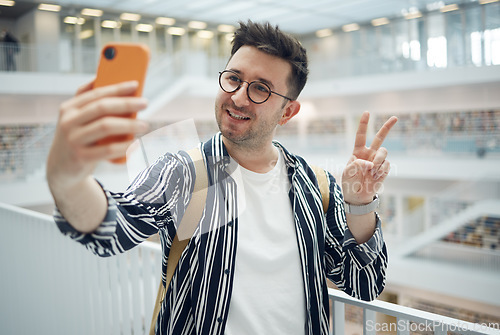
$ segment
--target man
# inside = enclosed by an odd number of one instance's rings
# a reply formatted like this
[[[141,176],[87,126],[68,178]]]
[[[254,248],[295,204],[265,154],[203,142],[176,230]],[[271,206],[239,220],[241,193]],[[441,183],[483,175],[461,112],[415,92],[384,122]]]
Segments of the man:
[[[9,32],[4,28],[0,34],[0,39],[3,43],[3,47],[6,61],[6,71],[16,71],[16,65],[14,55],[15,57],[15,53],[19,52],[19,43],[17,39]]]
[[[268,24],[256,24],[249,21],[236,31],[230,60],[219,76],[220,89],[215,101],[215,113],[220,132],[201,146],[210,185],[202,219],[180,260],[169,287],[156,324],[156,334],[327,334],[329,304],[326,281],[327,277],[348,294],[366,300],[377,298],[384,286],[387,255],[381,232],[380,221],[373,209],[375,195],[389,171],[387,151],[380,146],[397,118],[390,118],[377,134],[370,147],[365,147],[368,113],[362,116],[352,157],[343,174],[343,191],[329,173],[330,204],[324,216],[315,174],[303,159],[290,153],[280,144],[272,141],[276,126],[285,124],[299,112],[300,104],[296,99],[307,81],[307,55],[298,41]],[[60,117],[47,166],[47,178],[58,209],[55,219],[61,231],[82,243],[98,255],[107,256],[128,250],[158,231],[164,252],[163,267],[164,280],[170,247],[185,209],[190,200],[196,173],[187,153],[166,154],[138,176],[125,193],[112,193],[104,188],[91,176],[97,161],[123,156],[129,143],[118,143],[96,147],[95,141],[110,135],[145,132],[145,123],[116,116],[145,108],[145,99],[128,97],[137,87],[136,83],[125,83],[92,90],[90,83],[61,106]],[[344,199],[357,214],[345,214]]]

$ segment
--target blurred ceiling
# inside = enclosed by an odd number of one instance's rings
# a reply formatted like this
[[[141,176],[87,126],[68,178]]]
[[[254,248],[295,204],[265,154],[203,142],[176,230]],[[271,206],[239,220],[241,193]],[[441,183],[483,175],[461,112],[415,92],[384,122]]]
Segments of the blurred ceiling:
[[[307,34],[323,28],[337,28],[348,23],[364,23],[376,18],[385,17],[389,18],[402,17],[404,12],[409,12],[412,8],[426,11],[430,8],[436,9],[440,6],[456,3],[460,5],[465,5],[478,0],[331,0],[188,0],[69,0],[51,0],[46,3],[63,5],[63,7],[79,9],[87,7],[101,9],[112,12],[131,12],[153,17],[158,16],[165,16],[185,21],[190,20],[204,21],[210,24],[234,24],[241,20],[266,21],[279,25],[283,30],[297,34]],[[37,0],[16,1],[16,6],[10,7],[0,6],[0,18],[6,18],[15,19],[25,11],[29,10],[42,1]]]
[[[32,2],[16,2],[14,6],[6,6],[0,5],[0,19],[16,19],[21,16],[35,8],[38,5]]]

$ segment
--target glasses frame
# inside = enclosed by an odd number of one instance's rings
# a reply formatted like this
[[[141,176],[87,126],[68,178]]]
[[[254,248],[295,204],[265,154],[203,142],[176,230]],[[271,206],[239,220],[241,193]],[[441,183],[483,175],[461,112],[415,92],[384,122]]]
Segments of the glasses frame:
[[[240,75],[234,71],[230,70],[219,71],[219,85],[222,90],[227,93],[233,93],[239,90],[241,87],[243,83],[248,83],[246,91],[248,99],[254,103],[257,104],[262,104],[266,102],[270,98],[271,94],[275,94],[290,101],[293,101],[294,99],[288,97],[271,90],[270,86],[264,82],[260,81],[255,81],[249,82],[241,79]],[[249,89],[250,86],[255,83],[263,85],[267,87],[269,91],[269,94],[267,98],[261,102],[257,102],[253,100],[250,96]],[[223,88],[222,81],[222,75],[225,73],[231,73],[235,75],[239,78],[240,83],[239,84],[234,90],[230,91],[227,90]]]

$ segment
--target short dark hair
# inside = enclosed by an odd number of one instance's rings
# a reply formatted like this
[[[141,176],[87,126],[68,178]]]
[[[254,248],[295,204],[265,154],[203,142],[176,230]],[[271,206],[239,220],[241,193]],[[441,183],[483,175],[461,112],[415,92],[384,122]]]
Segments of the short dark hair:
[[[288,80],[288,96],[296,100],[306,83],[309,71],[306,50],[296,38],[288,34],[281,31],[278,26],[273,27],[270,23],[255,23],[249,20],[247,23],[239,22],[240,26],[235,32],[232,44],[231,57],[243,46],[252,46],[270,55],[276,56],[287,61],[291,64],[291,74]]]

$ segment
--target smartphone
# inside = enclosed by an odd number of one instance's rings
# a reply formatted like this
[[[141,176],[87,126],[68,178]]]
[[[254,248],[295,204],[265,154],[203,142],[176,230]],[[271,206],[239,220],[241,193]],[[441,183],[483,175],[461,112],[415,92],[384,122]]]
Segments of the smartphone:
[[[104,46],[101,52],[97,73],[93,86],[95,88],[132,80],[138,81],[139,85],[133,96],[141,96],[142,94],[147,71],[150,57],[150,53],[149,49],[146,45],[137,43],[109,43]],[[121,135],[111,136],[99,141],[98,144],[107,144],[115,142],[131,141],[134,137],[133,133],[126,135]],[[116,158],[110,161],[114,163],[121,164],[126,162],[126,157]],[[136,118],[137,111],[123,117]]]

